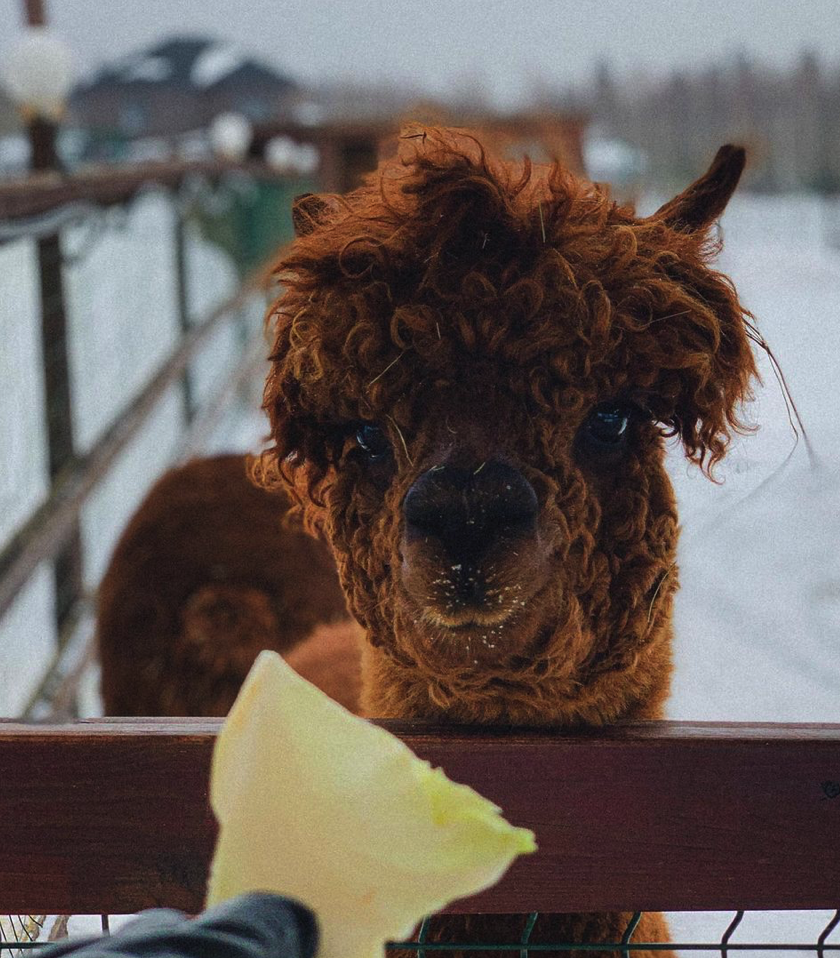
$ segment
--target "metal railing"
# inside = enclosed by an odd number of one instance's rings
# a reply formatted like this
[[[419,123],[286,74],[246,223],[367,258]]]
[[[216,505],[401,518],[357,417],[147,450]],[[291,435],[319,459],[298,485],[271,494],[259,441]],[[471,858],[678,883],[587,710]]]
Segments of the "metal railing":
[[[19,182],[0,183],[0,245],[24,241],[36,244],[41,321],[44,423],[47,440],[48,495],[0,546],[0,623],[38,568],[52,564],[55,584],[56,656],[31,704],[59,698],[63,715],[72,715],[72,692],[67,686],[76,680],[89,638],[79,639],[79,624],[90,604],[86,588],[85,557],[80,525],[82,510],[174,387],[182,393],[183,431],[175,458],[200,453],[216,425],[248,381],[261,382],[260,365],[266,352],[261,323],[270,276],[267,265],[279,246],[291,239],[291,199],[316,185],[283,177],[261,163],[205,162],[152,164],[76,175],[40,174]],[[67,276],[113,228],[107,220],[117,211],[129,216],[133,206],[152,193],[164,197],[172,212],[171,246],[174,273],[172,310],[179,324],[171,351],[134,394],[125,395],[94,442],[85,450],[73,433],[77,416],[68,345],[68,326],[80,317],[68,315]],[[189,287],[187,229],[224,253],[239,278],[238,288],[200,316]],[[239,353],[220,377],[212,394],[197,399],[192,365],[224,327],[236,327]],[[83,233],[74,250],[68,247],[67,232]],[[160,282],[162,277],[148,276],[148,283]]]

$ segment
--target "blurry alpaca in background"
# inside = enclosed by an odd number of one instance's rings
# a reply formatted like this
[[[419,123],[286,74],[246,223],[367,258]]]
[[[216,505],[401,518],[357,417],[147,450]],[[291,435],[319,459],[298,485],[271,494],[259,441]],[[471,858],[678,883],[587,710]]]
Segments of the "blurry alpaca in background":
[[[352,651],[361,631],[348,615],[329,551],[324,545],[300,531],[286,529],[282,523],[289,503],[284,495],[258,489],[248,480],[244,456],[232,455],[192,461],[167,473],[150,492],[119,540],[99,592],[98,635],[105,714],[113,715],[223,716],[227,713],[258,652],[266,648],[287,654],[306,636],[316,636],[319,648],[334,648],[342,667],[339,681],[304,649],[301,658],[290,662],[329,694],[352,707],[359,696],[358,653]]]

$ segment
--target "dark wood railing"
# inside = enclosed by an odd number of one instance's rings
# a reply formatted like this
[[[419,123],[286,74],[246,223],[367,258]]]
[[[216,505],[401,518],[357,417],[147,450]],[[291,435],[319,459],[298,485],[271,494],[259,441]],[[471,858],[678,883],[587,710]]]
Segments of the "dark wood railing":
[[[550,731],[494,731],[384,722],[418,754],[499,804],[510,821],[535,830],[540,851],[518,860],[498,886],[451,907],[459,912],[501,912],[634,910],[807,909],[840,907],[840,725],[717,725],[698,723],[651,723],[569,736]],[[0,913],[125,913],[152,906],[172,906],[195,912],[201,908],[216,828],[208,803],[209,766],[218,720],[102,720],[44,727],[0,723]]]
[[[189,176],[200,176],[214,182],[227,175],[247,175],[257,179],[278,180],[279,174],[264,163],[255,161],[242,163],[217,160],[191,162],[172,161],[143,163],[127,167],[109,167],[76,173],[71,176],[56,172],[37,173],[20,180],[0,181],[0,221],[10,222],[23,221],[73,204],[92,203],[98,206],[110,206],[122,204],[150,184],[173,188],[177,187]]]

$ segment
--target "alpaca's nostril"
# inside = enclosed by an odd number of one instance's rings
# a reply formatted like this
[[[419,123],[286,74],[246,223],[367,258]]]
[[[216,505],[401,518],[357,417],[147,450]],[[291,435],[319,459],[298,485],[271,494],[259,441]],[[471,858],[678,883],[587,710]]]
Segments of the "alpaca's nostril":
[[[430,537],[440,540],[452,555],[479,554],[500,537],[513,533],[526,534],[534,529],[538,510],[538,501],[532,485],[518,470],[502,462],[491,460],[470,469],[445,465],[428,470],[415,481],[404,499],[403,508],[408,538]]]

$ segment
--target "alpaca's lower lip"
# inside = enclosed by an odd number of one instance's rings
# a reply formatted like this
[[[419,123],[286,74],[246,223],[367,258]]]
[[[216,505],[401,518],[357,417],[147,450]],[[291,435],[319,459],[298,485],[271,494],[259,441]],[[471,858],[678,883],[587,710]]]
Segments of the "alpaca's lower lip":
[[[495,628],[501,626],[510,619],[513,613],[497,614],[491,614],[483,615],[474,611],[468,614],[452,617],[443,615],[427,608],[423,617],[430,623],[440,628],[444,628],[452,632],[467,631],[480,628]]]

